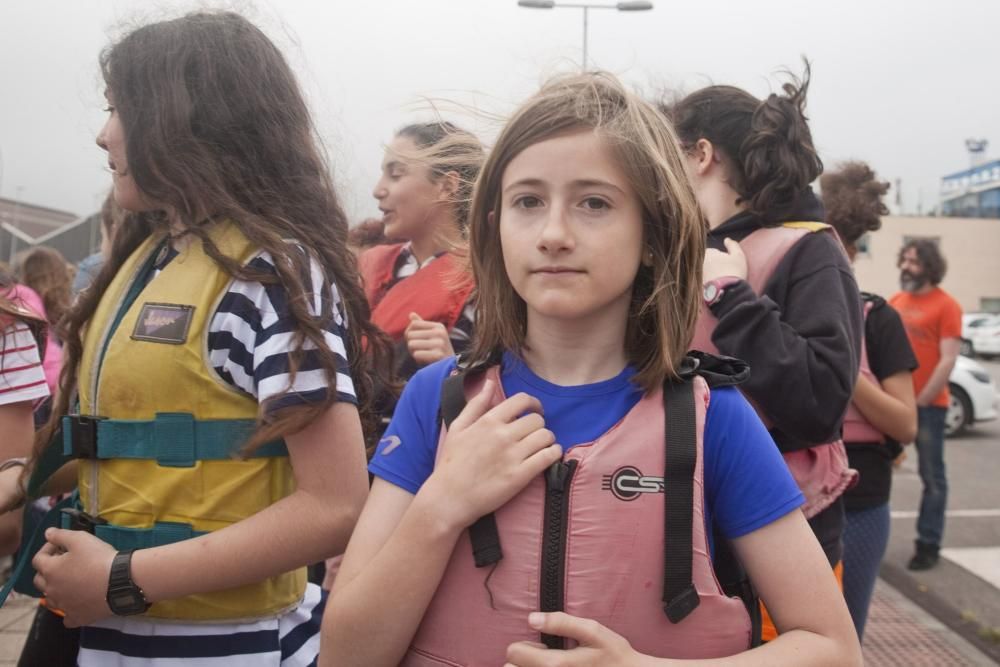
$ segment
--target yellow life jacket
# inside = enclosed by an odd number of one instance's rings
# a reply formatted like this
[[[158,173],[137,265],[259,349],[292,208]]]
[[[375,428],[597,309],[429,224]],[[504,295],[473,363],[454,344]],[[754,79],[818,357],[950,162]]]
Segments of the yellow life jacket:
[[[284,443],[270,443],[244,461],[234,457],[252,429],[259,408],[255,399],[221,380],[208,360],[208,325],[232,278],[204,252],[200,240],[194,239],[144,288],[141,283],[150,275],[154,254],[165,248],[163,235],[155,235],[141,245],[123,265],[102,298],[86,330],[79,379],[80,415],[93,417],[91,438],[80,438],[81,429],[64,428],[65,447],[77,454],[90,443],[97,456],[79,461],[79,492],[83,510],[98,521],[92,532],[119,549],[157,546],[217,530],[254,515],[292,492],[296,486]],[[235,621],[276,615],[296,605],[304,593],[307,572],[304,568],[234,589],[154,603],[145,616],[199,622]],[[256,250],[234,224],[213,223],[209,233],[219,250],[242,264],[252,259]],[[122,305],[141,288],[131,305],[121,314]]]

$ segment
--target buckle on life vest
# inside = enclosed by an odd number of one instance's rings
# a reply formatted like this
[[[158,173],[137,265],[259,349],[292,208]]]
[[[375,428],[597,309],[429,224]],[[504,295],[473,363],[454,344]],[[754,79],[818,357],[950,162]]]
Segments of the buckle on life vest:
[[[680,622],[690,614],[700,603],[700,597],[693,584],[691,584],[669,602],[665,602],[663,607],[665,614],[671,622],[675,624]]]
[[[107,524],[106,520],[99,517],[95,517],[75,508],[63,508],[61,511],[61,522],[64,529],[87,532],[91,534],[95,534],[95,526],[100,525]]]
[[[65,415],[62,420],[63,442],[64,454],[75,458],[93,459],[97,457],[98,423],[106,418],[93,416],[75,414],[73,415]]]

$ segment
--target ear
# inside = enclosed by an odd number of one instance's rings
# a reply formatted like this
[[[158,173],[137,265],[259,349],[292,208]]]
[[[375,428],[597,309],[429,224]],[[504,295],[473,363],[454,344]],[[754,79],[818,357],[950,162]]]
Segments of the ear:
[[[459,191],[461,183],[461,175],[456,171],[448,171],[439,177],[437,181],[441,198],[449,201],[453,200]]]
[[[488,224],[493,227],[495,220],[495,211],[491,210],[488,214],[487,219]]]
[[[691,153],[695,161],[695,171],[700,176],[704,176],[712,169],[714,165],[721,163],[720,155],[711,142],[705,138],[701,138],[696,143]]]

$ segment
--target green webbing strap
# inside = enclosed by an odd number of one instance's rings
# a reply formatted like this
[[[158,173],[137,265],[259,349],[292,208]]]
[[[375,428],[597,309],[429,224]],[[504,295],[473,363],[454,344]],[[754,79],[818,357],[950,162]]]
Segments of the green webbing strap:
[[[253,419],[231,420],[197,420],[189,413],[157,413],[153,420],[130,420],[100,419],[96,421],[96,458],[101,459],[154,459],[163,467],[190,467],[200,460],[231,460],[238,452],[238,446],[249,438],[256,424]],[[248,458],[288,457],[287,447],[280,441],[265,444],[249,454]],[[63,425],[63,456],[71,456],[74,451],[72,416],[66,416]]]
[[[72,506],[76,501],[76,494],[74,493],[61,501],[46,513],[42,521],[36,524],[33,520],[30,506],[24,509],[24,518],[22,530],[22,540],[15,564],[8,580],[0,591],[0,607],[4,604],[12,590],[33,597],[42,597],[42,593],[34,586],[35,569],[30,565],[32,559],[45,542],[45,532],[47,528],[60,526],[61,520],[61,510]]]
[[[52,439],[40,455],[34,462],[34,466],[26,488],[28,500],[39,498],[41,494],[41,488],[50,477],[57,471],[72,460],[72,457],[66,456],[63,451],[63,437],[58,429]]]
[[[109,524],[99,524],[94,526],[93,532],[95,536],[119,550],[141,549],[155,547],[178,542],[205,534],[205,532],[195,530],[188,524],[172,522],[156,522],[152,528],[130,528]],[[65,529],[71,529],[72,518],[64,514],[61,520],[61,526]]]

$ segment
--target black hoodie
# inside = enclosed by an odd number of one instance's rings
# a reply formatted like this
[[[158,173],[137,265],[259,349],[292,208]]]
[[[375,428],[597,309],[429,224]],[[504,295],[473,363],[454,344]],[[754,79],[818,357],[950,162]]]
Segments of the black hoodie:
[[[840,436],[843,417],[852,395],[858,374],[863,319],[859,291],[848,260],[832,234],[814,233],[805,236],[786,253],[759,297],[744,280],[726,290],[722,299],[711,307],[718,321],[711,338],[721,353],[750,363],[750,378],[740,387],[773,422],[771,434],[781,451],[788,452],[830,442]],[[789,213],[770,220],[746,211],[738,214],[710,232],[707,246],[725,251],[724,238],[740,241],[758,229],[788,221],[822,221],[823,207],[811,191],[806,191]]]

